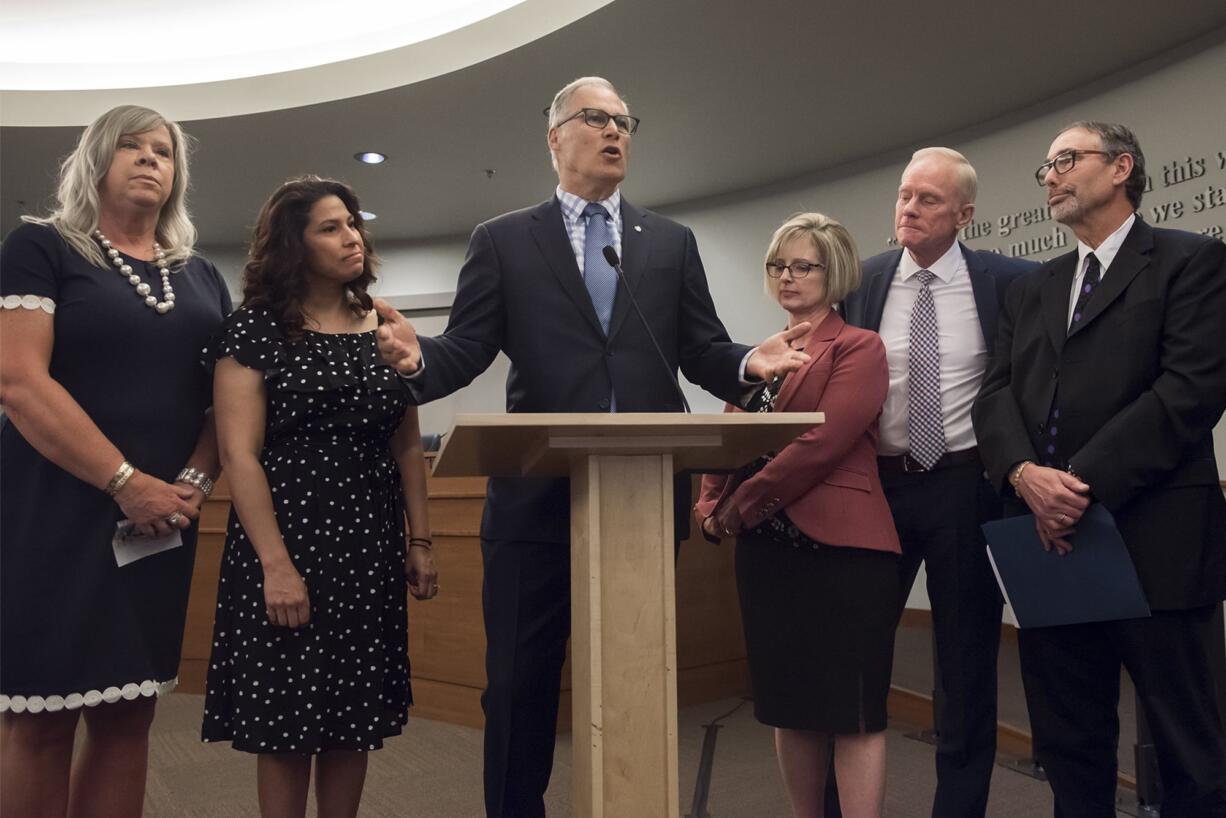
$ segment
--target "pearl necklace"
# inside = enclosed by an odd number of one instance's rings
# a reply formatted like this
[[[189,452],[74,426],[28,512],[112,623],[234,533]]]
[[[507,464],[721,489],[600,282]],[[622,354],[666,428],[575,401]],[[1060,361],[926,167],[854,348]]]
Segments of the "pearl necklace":
[[[151,292],[150,285],[141,280],[140,276],[134,273],[133,268],[120,256],[120,252],[112,246],[112,242],[105,237],[100,230],[95,230],[93,235],[99,242],[119,274],[125,277],[143,299],[145,304],[160,314],[165,314],[174,308],[176,296],[170,283],[171,272],[168,268],[164,252],[156,241],[153,245],[155,262],[161,277],[163,300],[159,301]]]

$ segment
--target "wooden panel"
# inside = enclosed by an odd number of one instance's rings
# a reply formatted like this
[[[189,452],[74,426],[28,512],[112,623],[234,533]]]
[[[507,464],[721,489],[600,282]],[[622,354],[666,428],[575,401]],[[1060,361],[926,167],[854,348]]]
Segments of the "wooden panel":
[[[413,677],[412,684],[414,705],[410,712],[410,718],[422,718],[478,728],[483,728],[483,715],[480,703],[481,689],[451,683]]]
[[[211,498],[204,503],[201,513],[200,522],[202,531],[219,531],[224,533],[227,527],[230,508],[229,498]]]
[[[177,691],[199,694],[204,692],[205,673],[210,656],[221,556],[224,545],[226,521],[230,510],[230,497],[228,487],[223,480],[218,483],[212,495],[203,505],[194,568],[189,595]]]
[[[181,660],[178,675],[178,684],[175,689],[176,692],[203,694],[205,689],[205,681],[208,664],[208,659],[185,658]]]
[[[431,499],[439,497],[475,497],[485,499],[487,478],[481,477],[450,477],[431,475],[428,479],[428,494]]]
[[[484,496],[476,497],[441,497],[431,496],[429,506],[430,523],[434,536],[447,535],[478,537],[482,513],[484,506]]]
[[[409,654],[413,677],[483,689],[485,682],[484,662],[485,638],[481,608],[482,564],[479,541],[476,537],[435,536],[434,561],[438,567],[440,592],[434,599],[423,602],[409,597]]]
[[[748,697],[750,690],[750,683],[747,661],[744,657],[724,662],[679,669],[677,683],[679,706],[688,706],[722,699]]]
[[[684,669],[723,664],[746,656],[734,570],[734,545],[730,539],[717,546],[704,540],[698,532],[697,524],[691,524],[692,536],[682,543],[677,566],[677,596],[678,667]]]
[[[188,625],[199,624],[199,627],[186,627],[183,644],[183,658],[208,660],[212,642],[212,629],[215,612],[221,557],[224,541],[222,535],[205,533],[199,537],[187,613]]]

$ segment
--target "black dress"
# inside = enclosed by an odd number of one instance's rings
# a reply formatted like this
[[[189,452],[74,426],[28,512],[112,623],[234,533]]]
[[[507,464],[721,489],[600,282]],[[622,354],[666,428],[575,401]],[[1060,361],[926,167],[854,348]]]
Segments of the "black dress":
[[[182,531],[183,546],[118,567],[110,544],[122,512],[112,498],[43,458],[10,422],[2,422],[0,444],[0,712],[51,711],[166,693],[176,682],[195,548],[196,527]],[[177,307],[163,316],[146,306],[130,284],[113,270],[96,267],[70,247],[52,227],[25,224],[11,232],[0,249],[0,277],[5,309],[53,309],[54,343],[49,370],[105,435],[137,469],[172,482],[195,447],[211,398],[211,380],[199,361],[199,348],[211,337],[231,307],[224,281],[212,264],[195,256],[172,277]],[[154,263],[126,259],[157,294],[162,282]]]
[[[227,321],[217,342],[204,355],[209,362],[228,356],[247,367],[263,371],[268,400],[262,465],[268,479],[277,521],[291,560],[308,587],[310,622],[297,629],[272,625],[267,618],[261,565],[235,511],[231,512],[221,571],[202,734],[205,741],[231,741],[234,748],[255,753],[379,749],[385,737],[400,734],[411,700],[407,646],[404,509],[400,478],[388,443],[408,408],[408,394],[393,370],[380,362],[372,332],[344,334],[307,333],[290,342],[266,307],[240,308]]]

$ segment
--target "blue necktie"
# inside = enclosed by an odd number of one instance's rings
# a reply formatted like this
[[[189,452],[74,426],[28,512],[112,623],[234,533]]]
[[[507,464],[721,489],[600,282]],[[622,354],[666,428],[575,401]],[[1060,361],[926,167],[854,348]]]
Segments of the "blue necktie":
[[[603,255],[603,247],[612,245],[607,210],[599,203],[589,203],[582,212],[587,221],[584,251],[584,281],[602,328],[607,336],[616,293],[617,275]]]

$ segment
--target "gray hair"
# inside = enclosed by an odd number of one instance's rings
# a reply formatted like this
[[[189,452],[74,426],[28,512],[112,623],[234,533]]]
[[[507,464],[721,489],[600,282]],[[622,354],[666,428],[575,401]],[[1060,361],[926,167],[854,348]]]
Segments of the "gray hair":
[[[47,217],[22,216],[23,221],[50,225],[79,253],[99,267],[109,269],[109,265],[92,233],[98,228],[100,207],[99,187],[108,172],[120,138],[127,134],[140,134],[164,126],[170,134],[173,154],[174,178],[170,196],[160,211],[155,237],[171,263],[184,261],[192,255],[197,234],[186,205],[186,192],[190,183],[189,168],[190,138],[185,135],[178,124],[147,108],[123,104],[104,113],[84,130],[76,147],[62,162],[56,196],[56,206]]]
[[[840,302],[859,287],[861,279],[861,271],[858,252],[850,232],[836,220],[816,212],[801,212],[793,215],[775,231],[766,253],[764,264],[777,259],[782,245],[797,238],[809,239],[814,245],[825,271],[825,302],[830,305]],[[766,275],[764,270],[766,292],[774,297],[778,296],[779,280]]]
[[[1075,129],[1081,129],[1096,134],[1100,139],[1103,149],[1113,159],[1123,154],[1129,154],[1133,160],[1132,172],[1125,183],[1125,193],[1134,210],[1139,209],[1147,181],[1144,156],[1136,136],[1129,128],[1121,124],[1090,120],[1081,120],[1073,123],[1060,130],[1060,134]]]
[[[610,81],[604,78],[596,76],[585,76],[573,80],[557,92],[548,110],[548,129],[551,130],[556,127],[567,117],[570,101],[575,92],[584,87],[595,86],[603,88],[613,93],[621,100],[621,95]],[[550,150],[551,161],[556,172],[557,160]],[[627,105],[626,112],[630,112]]]
[[[946,147],[935,146],[922,148],[914,152],[907,167],[924,159],[938,157],[945,160],[951,164],[956,176],[960,192],[963,198],[963,204],[974,204],[977,194],[977,174],[973,167],[964,155],[957,151]]]

